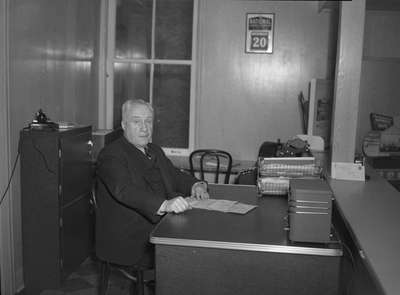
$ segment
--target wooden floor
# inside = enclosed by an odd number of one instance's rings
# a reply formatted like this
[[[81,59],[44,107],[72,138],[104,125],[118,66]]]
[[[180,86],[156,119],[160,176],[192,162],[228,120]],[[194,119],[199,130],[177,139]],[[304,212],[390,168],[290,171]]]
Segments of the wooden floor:
[[[76,271],[69,276],[63,284],[62,287],[56,290],[43,290],[40,295],[98,295],[98,289],[99,273],[100,267],[99,263],[88,258]],[[117,271],[113,271],[110,276],[109,285],[107,295],[129,295],[130,281]],[[145,290],[145,295],[154,295],[154,291],[147,288]],[[17,295],[25,295],[25,292],[21,292]]]

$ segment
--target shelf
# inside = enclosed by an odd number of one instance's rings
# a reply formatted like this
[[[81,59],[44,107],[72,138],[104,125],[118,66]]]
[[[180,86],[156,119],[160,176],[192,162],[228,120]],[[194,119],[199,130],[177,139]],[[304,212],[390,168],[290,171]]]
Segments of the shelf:
[[[400,63],[400,57],[381,57],[367,56],[363,56],[363,61],[383,62],[390,63]]]

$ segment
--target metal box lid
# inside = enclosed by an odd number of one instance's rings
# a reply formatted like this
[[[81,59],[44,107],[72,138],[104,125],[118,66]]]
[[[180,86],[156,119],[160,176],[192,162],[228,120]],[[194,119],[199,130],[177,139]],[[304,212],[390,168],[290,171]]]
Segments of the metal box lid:
[[[321,201],[325,200],[330,202],[333,194],[327,182],[321,179],[290,179],[290,185],[289,200],[302,200],[317,201]]]

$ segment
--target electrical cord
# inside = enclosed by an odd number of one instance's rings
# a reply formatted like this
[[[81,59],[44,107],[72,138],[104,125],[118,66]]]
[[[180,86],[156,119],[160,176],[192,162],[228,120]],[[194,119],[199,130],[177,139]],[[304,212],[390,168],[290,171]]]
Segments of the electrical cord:
[[[4,200],[6,195],[9,190],[11,183],[12,179],[14,175],[17,163],[20,156],[20,146],[21,142],[19,139],[18,146],[18,152],[15,160],[13,166],[12,171],[5,190],[1,197],[0,202],[0,206]],[[46,158],[42,151],[39,148],[34,141],[35,140],[32,140],[32,144],[36,151],[39,153],[42,158],[46,168],[50,173],[55,174],[55,172],[49,168],[49,166]]]
[[[2,195],[1,199],[0,200],[0,207],[10,187],[11,182],[15,171],[18,160],[20,156],[20,152],[18,151],[14,164],[12,170],[10,177],[8,181],[8,183],[6,187],[5,191]]]
[[[57,174],[51,169],[50,168],[48,162],[45,155],[44,154],[39,148],[36,144],[37,143],[33,140],[32,139],[32,144],[35,150],[39,153],[42,158],[45,165],[45,167],[50,173],[55,174]]]

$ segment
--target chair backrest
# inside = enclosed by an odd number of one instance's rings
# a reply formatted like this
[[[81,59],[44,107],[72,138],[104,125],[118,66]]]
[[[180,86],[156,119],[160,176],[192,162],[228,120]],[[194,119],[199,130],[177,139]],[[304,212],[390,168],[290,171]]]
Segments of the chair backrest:
[[[256,167],[252,167],[244,170],[241,170],[238,174],[235,180],[235,184],[246,185],[256,185],[257,183],[257,169]]]
[[[259,149],[258,156],[259,157],[276,157],[278,149],[279,144],[278,142],[274,142],[267,141],[263,142]]]
[[[205,172],[214,174],[214,182],[217,183],[219,182],[219,174],[225,174],[224,183],[228,185],[232,167],[232,157],[228,152],[220,150],[214,149],[200,149],[192,152],[189,157],[190,169],[190,173],[195,177],[195,171],[200,171],[200,180],[205,180]]]

